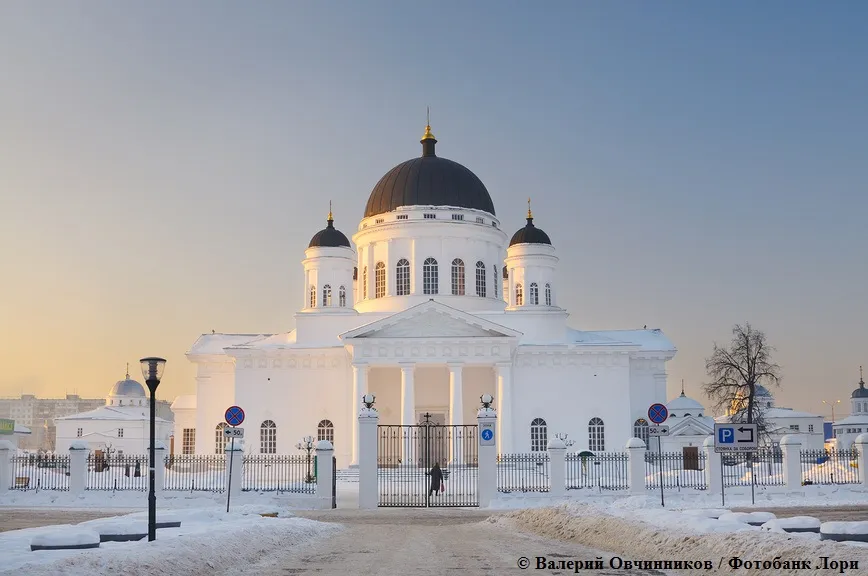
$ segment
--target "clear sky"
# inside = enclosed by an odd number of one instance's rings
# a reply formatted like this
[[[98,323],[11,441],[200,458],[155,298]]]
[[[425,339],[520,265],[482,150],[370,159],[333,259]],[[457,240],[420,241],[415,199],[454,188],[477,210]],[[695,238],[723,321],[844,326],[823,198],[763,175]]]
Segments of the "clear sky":
[[[668,372],[671,396],[685,379],[687,393],[698,398],[713,341],[726,342],[733,323],[748,321],[767,332],[784,372],[780,404],[820,412],[822,399],[846,399],[858,381],[858,365],[868,365],[868,229],[868,106],[868,6],[863,2],[412,2],[19,2],[0,3],[0,395],[77,393],[99,397],[141,356],[162,355],[169,360],[160,397],[194,392],[194,368],[183,355],[202,332],[273,332],[290,330],[303,299],[301,258],[311,236],[323,226],[331,198],[338,228],[352,235],[374,183],[395,164],[418,155],[428,104],[439,154],[467,165],[486,183],[505,229],[519,229],[531,195],[537,224],[549,233],[560,255],[560,298],[578,329],[660,327],[680,349]]]

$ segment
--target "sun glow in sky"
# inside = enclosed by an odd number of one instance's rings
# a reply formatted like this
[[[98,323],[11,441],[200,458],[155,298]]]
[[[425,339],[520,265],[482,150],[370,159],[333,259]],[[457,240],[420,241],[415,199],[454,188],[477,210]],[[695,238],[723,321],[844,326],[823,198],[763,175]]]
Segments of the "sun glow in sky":
[[[337,227],[351,236],[378,177],[418,152],[428,104],[440,154],[470,167],[485,183],[508,233],[522,226],[529,194],[537,223],[550,235],[560,255],[560,297],[576,329],[661,327],[680,350],[669,369],[669,395],[677,395],[683,377],[688,394],[698,399],[713,341],[728,342],[733,323],[748,321],[766,332],[784,372],[778,404],[822,413],[822,400],[846,399],[857,384],[859,363],[868,365],[868,265],[866,261],[868,90],[868,8],[863,2],[551,2],[395,3],[373,2],[30,2],[0,4],[0,286],[0,395],[77,393],[101,398],[130,362],[136,378],[139,357],[159,354],[168,359],[161,397],[194,392],[194,368],[183,355],[203,332],[274,332],[290,330],[304,297],[301,258],[311,236],[324,225],[331,199]]]

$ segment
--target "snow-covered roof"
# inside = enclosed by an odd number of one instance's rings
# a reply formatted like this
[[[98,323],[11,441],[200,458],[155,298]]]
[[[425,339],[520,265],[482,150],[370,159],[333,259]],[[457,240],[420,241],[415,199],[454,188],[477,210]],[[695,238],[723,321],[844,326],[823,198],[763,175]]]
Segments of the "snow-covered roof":
[[[196,409],[197,405],[197,395],[181,395],[177,396],[171,405],[171,410],[175,411],[181,409]]]
[[[32,433],[30,428],[28,428],[18,424],[14,424],[14,428],[13,433],[15,434],[24,435],[28,435]]]
[[[103,406],[96,409],[78,414],[62,417],[55,418],[55,421],[84,420],[114,420],[133,421],[150,420],[149,408],[141,407],[125,407]],[[155,417],[155,421],[169,422],[159,417]]]
[[[761,411],[766,419],[775,418],[822,418],[822,416],[811,413],[798,411],[788,408],[771,407]]]
[[[657,351],[676,352],[675,345],[658,329],[618,330],[590,331],[583,331],[571,329],[567,329],[567,337],[571,342],[584,345],[623,346],[638,346],[643,349]]]
[[[681,395],[669,401],[666,406],[670,412],[674,411],[691,410],[701,412],[705,410],[704,406],[699,402],[687,396],[682,391]]]
[[[255,349],[259,350],[270,349],[275,349],[293,347],[296,343],[296,338],[297,332],[294,330],[289,332],[271,335],[265,335],[249,342],[235,344],[226,348],[235,349]],[[334,346],[338,339],[335,337],[335,342],[329,344],[326,346]],[[322,346],[305,346],[308,347],[324,347]]]
[[[845,418],[837,420],[833,424],[835,427],[843,425],[868,425],[868,413],[864,414],[851,415]]]
[[[670,427],[670,436],[703,435],[713,434],[715,422],[713,418],[706,416],[699,417],[699,416],[692,415],[687,417],[678,417],[667,419],[666,425]]]
[[[224,354],[224,348],[246,344],[272,336],[269,334],[213,334],[204,334],[199,337],[193,345],[187,355],[194,355],[200,354],[204,355],[219,355]]]

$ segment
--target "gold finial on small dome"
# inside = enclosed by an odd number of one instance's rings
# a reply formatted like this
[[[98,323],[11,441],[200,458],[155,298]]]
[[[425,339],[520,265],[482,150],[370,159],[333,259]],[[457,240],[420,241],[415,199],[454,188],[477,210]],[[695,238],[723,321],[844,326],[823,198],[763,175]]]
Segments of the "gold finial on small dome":
[[[527,202],[528,206],[527,217],[528,219],[532,219],[533,217],[531,209],[531,199],[529,196]]]
[[[430,107],[426,107],[426,128],[422,140],[436,140],[436,139],[431,131],[430,122]]]
[[[332,202],[330,199],[329,204],[329,211],[327,219],[328,222],[333,222],[332,206]]]

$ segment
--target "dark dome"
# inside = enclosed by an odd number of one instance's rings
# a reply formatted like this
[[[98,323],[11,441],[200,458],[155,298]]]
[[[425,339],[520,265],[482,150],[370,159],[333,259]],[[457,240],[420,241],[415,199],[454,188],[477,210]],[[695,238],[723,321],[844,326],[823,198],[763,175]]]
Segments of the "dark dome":
[[[350,247],[350,243],[346,236],[334,227],[331,213],[327,221],[327,227],[315,234],[312,238],[309,244],[309,248],[316,247]]]
[[[402,206],[424,205],[443,206],[453,206],[480,210],[495,215],[495,210],[492,200],[484,184],[475,174],[462,165],[444,158],[436,157],[433,149],[436,142],[428,126],[421,142],[423,146],[423,155],[395,166],[380,179],[370,194],[365,210],[364,218],[392,211]]]
[[[551,241],[548,235],[542,230],[534,226],[532,216],[528,216],[526,226],[518,230],[512,237],[509,246],[525,243],[552,245]]]
[[[860,377],[859,388],[855,389],[852,393],[850,398],[868,398],[868,391],[865,387],[864,379]]]

